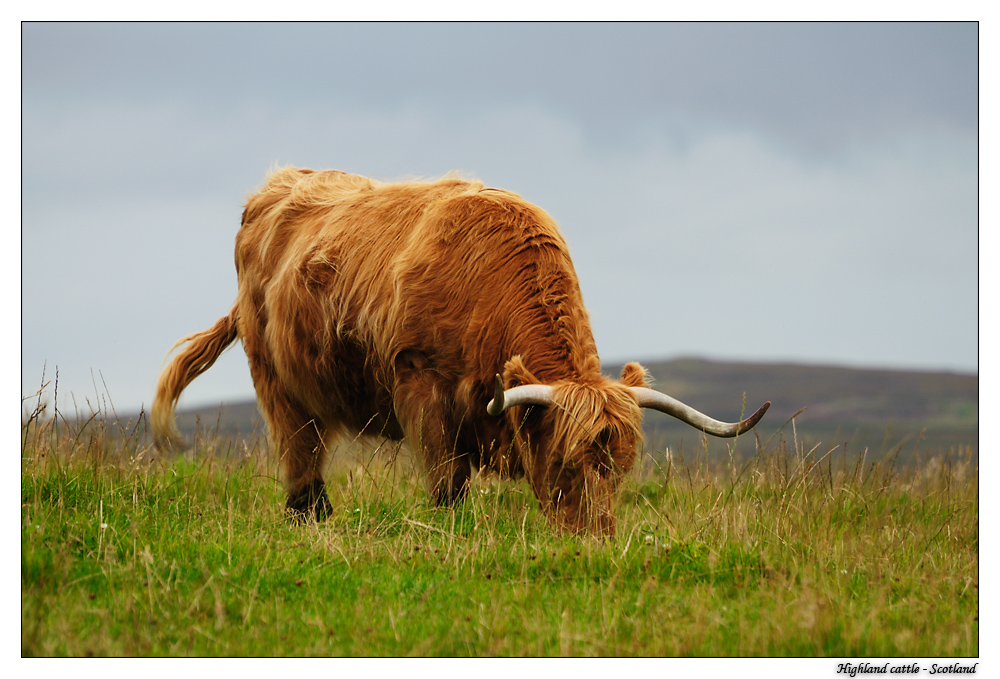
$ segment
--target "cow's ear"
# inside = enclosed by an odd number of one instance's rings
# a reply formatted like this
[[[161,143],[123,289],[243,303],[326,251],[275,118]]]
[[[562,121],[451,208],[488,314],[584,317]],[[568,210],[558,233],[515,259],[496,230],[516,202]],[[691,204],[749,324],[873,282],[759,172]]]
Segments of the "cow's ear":
[[[620,380],[623,385],[630,387],[649,387],[648,375],[645,369],[639,363],[631,362],[624,366],[622,370]]]
[[[527,384],[538,384],[538,380],[534,376],[526,367],[520,355],[515,355],[505,363],[503,378],[505,389]]]

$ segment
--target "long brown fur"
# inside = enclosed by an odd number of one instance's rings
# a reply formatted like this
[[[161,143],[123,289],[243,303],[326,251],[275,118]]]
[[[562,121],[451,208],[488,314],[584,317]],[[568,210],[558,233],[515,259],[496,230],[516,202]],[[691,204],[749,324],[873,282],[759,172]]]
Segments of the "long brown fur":
[[[513,194],[452,176],[433,182],[384,183],[340,172],[288,168],[271,173],[263,187],[248,200],[236,240],[237,298],[233,310],[210,330],[181,339],[186,345],[162,373],[151,415],[157,442],[176,443],[173,410],[181,391],[238,337],[243,342],[258,398],[280,458],[290,511],[321,516],[330,510],[321,479],[327,439],[333,435],[366,433],[407,440],[423,459],[431,493],[442,504],[465,494],[473,468],[528,478],[545,513],[561,528],[614,533],[613,500],[619,479],[633,467],[642,414],[626,387],[646,385],[645,372],[635,363],[626,367],[620,383],[604,377],[568,249],[556,224],[545,212]],[[486,413],[495,374],[502,374],[506,388],[535,382],[554,386],[553,407],[514,407],[496,419]]]

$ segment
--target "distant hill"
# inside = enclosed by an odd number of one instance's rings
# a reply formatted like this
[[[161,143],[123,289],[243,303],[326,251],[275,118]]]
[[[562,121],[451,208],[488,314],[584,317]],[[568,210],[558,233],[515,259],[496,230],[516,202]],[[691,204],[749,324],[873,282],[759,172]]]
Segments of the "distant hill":
[[[177,427],[184,436],[190,438],[197,430],[209,436],[216,433],[225,436],[251,437],[257,435],[266,437],[267,431],[265,423],[257,407],[256,400],[248,400],[231,403],[223,403],[218,406],[177,410]]]
[[[770,399],[772,406],[755,431],[762,440],[783,438],[791,446],[794,438],[808,450],[818,443],[822,453],[836,445],[839,452],[855,456],[867,447],[867,460],[878,458],[904,441],[899,458],[905,460],[967,446],[978,454],[978,375],[932,372],[859,369],[808,365],[719,362],[684,358],[645,364],[653,379],[653,386],[718,419],[735,422]],[[204,433],[238,434],[242,436],[266,432],[254,401],[178,412],[178,427],[189,437],[198,427]],[[648,411],[644,420],[647,433],[647,452],[655,453],[669,447],[675,455],[695,456],[702,447],[701,433],[661,413]],[[754,454],[755,438],[748,433],[736,445],[736,451],[744,457]],[[728,455],[727,441],[709,438],[709,455]],[[617,377],[622,365],[607,365],[604,371]],[[794,426],[785,422],[802,408],[807,409],[795,418]]]
[[[851,456],[868,447],[870,459],[891,450],[906,438],[900,457],[908,460],[914,453],[931,454],[966,445],[978,452],[978,375],[936,372],[860,369],[814,365],[718,362],[687,358],[644,364],[654,380],[653,386],[720,420],[739,421],[745,392],[746,396],[745,414],[751,413],[766,400],[773,403],[755,432],[764,441],[785,424],[779,435],[791,442],[794,436],[810,448],[820,442],[822,453],[837,444]],[[670,417],[653,412],[644,419],[650,443],[690,450],[692,445],[700,444],[701,434]],[[743,454],[753,454],[753,439],[738,444]],[[621,366],[606,366],[606,371],[616,375]],[[714,438],[712,448],[724,447],[724,442]],[[804,407],[792,425],[785,422]]]

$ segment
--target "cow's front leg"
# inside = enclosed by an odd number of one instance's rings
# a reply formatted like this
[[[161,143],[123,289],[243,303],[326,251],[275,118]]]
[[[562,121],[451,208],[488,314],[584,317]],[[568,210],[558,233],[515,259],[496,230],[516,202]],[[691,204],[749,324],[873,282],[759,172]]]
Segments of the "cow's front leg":
[[[459,451],[457,437],[444,422],[427,411],[422,411],[415,422],[407,427],[407,437],[411,444],[419,453],[424,466],[429,492],[438,505],[448,505],[464,498],[467,494],[471,477],[471,464],[469,456]]]
[[[425,448],[423,452],[424,465],[427,470],[428,489],[438,505],[449,505],[457,501],[462,500],[467,496],[471,479],[471,467],[468,457],[464,455],[442,455],[438,452]]]
[[[395,381],[393,399],[394,412],[404,431],[411,449],[418,453],[423,463],[430,493],[439,505],[447,505],[464,498],[468,491],[471,475],[471,460],[459,442],[459,428],[449,416],[453,409],[450,399],[455,390],[455,385],[441,378],[432,360],[419,350],[401,351],[395,358]]]

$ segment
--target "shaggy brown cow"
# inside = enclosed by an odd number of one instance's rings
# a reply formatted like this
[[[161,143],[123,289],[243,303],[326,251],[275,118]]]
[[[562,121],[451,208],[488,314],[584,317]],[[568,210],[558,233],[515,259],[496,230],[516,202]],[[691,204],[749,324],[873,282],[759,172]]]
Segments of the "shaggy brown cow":
[[[209,330],[183,338],[175,346],[186,344],[161,375],[152,409],[153,428],[158,446],[178,444],[173,412],[181,391],[239,337],[244,344],[259,403],[280,459],[289,513],[322,519],[331,509],[321,477],[330,436],[362,433],[407,440],[423,459],[431,494],[441,504],[465,495],[473,468],[514,477],[526,476],[544,512],[559,528],[614,534],[613,502],[619,480],[632,468],[641,434],[641,407],[651,407],[669,413],[714,436],[734,436],[756,425],[769,403],[741,423],[723,424],[647,387],[645,370],[635,362],[626,365],[618,382],[603,376],[577,279],[560,229],[545,212],[508,192],[452,177],[433,182],[384,183],[340,172],[285,169],[271,173],[262,189],[248,200],[236,241],[237,297],[232,311]]]

